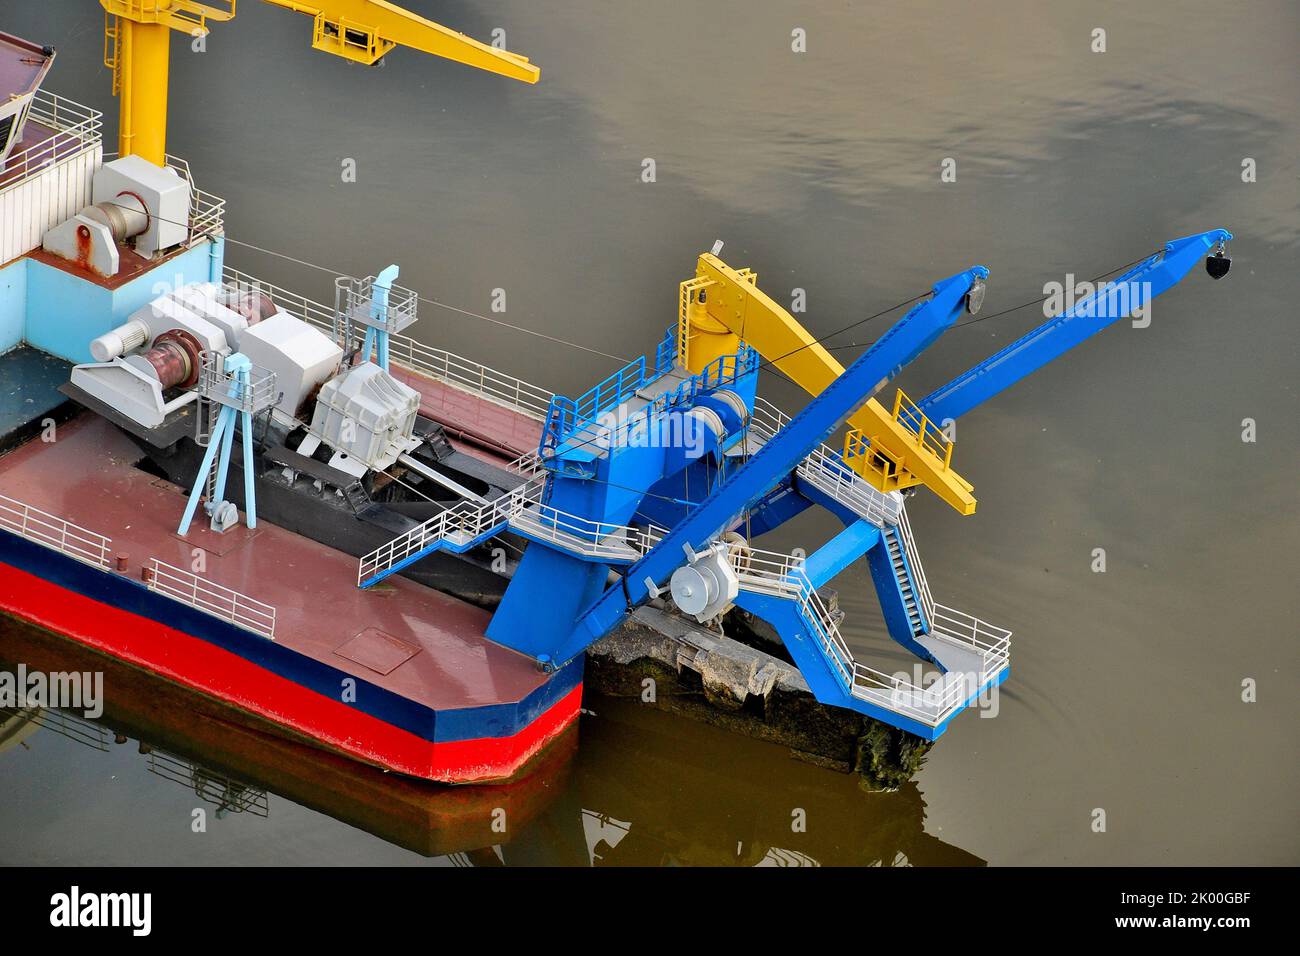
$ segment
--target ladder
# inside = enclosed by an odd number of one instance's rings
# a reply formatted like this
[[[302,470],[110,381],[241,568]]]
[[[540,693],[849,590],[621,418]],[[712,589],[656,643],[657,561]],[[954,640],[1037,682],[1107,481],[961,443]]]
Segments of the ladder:
[[[891,527],[883,529],[883,537],[886,544],[895,579],[902,595],[912,635],[917,638],[928,632],[927,624],[919,604],[919,600],[900,538],[896,528]]]

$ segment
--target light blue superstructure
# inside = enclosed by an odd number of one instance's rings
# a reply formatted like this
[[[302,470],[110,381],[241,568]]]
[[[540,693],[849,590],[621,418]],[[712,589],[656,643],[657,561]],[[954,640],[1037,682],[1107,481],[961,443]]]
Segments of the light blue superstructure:
[[[121,283],[87,281],[85,276],[26,255],[0,268],[0,352],[24,343],[76,364],[91,362],[90,341],[123,323],[131,314],[162,294],[190,283],[210,281],[214,269],[221,274],[221,246],[206,238],[169,258],[164,265]]]

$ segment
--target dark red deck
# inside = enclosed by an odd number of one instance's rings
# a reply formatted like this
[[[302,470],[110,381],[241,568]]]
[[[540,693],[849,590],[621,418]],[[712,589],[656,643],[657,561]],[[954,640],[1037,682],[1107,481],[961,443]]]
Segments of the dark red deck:
[[[0,32],[0,96],[23,95],[33,92],[39,85],[53,60],[53,54],[45,52],[41,46],[10,34]]]
[[[0,32],[0,103],[11,104],[14,98],[27,97],[38,89],[53,60],[53,53],[48,53],[41,47],[20,38]],[[61,134],[30,120],[25,127],[24,135],[5,152],[4,147],[9,144],[8,126],[0,142],[0,153],[10,156],[43,144],[48,148],[37,150],[27,158],[35,163],[37,168],[53,155],[53,140]],[[31,171],[32,163],[12,164],[8,172],[4,172],[5,162],[0,158],[0,187],[17,177]],[[22,117],[25,107],[21,107],[11,117],[16,120]]]
[[[114,551],[128,554],[128,574],[138,578],[151,557],[190,570],[195,547],[206,550],[204,578],[276,608],[275,642],[438,711],[519,701],[546,681],[530,658],[489,641],[483,634],[489,613],[402,577],[391,578],[385,587],[362,591],[356,587],[357,559],[262,521],[254,533],[242,528],[216,536],[197,520],[184,540],[174,534],[185,502],[182,490],[133,467],[139,451],[124,435],[98,417],[85,415],[59,428],[57,442],[35,440],[0,459],[0,492],[111,538]]]
[[[508,460],[537,450],[540,442],[542,422],[505,406],[473,395],[444,383],[432,380],[395,364],[390,369],[394,376],[421,393],[421,414],[443,425],[452,437],[477,446],[497,451]]]

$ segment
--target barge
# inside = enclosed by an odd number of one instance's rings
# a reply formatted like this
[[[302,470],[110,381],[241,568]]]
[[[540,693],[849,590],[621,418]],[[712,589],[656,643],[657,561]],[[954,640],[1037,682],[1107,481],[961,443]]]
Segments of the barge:
[[[55,51],[0,34],[0,71],[18,102],[0,181],[0,377],[4,399],[0,480],[0,611],[228,705],[323,749],[412,777],[453,784],[514,777],[578,719],[586,659],[699,672],[742,704],[787,693],[843,719],[831,735],[859,743],[883,727],[910,768],[957,716],[994,692],[1010,673],[1010,631],[933,599],[907,518],[907,500],[922,487],[964,515],[975,512],[973,485],[955,471],[948,423],[1175,285],[1204,254],[1212,277],[1227,273],[1224,229],[1175,240],[1013,344],[916,403],[897,390],[890,405],[876,399],[893,376],[983,302],[988,270],[976,264],[940,281],[847,369],[715,245],[677,290],[678,314],[652,350],[572,399],[423,343],[411,334],[422,300],[391,264],[370,277],[337,277],[333,304],[319,303],[227,266],[223,201],[197,187],[187,163],[164,152],[165,90],[146,83],[171,31],[215,15],[210,4],[103,0],[122,110],[117,157],[103,153],[99,114],[39,89]],[[532,82],[537,73],[526,61],[413,17],[390,22],[391,4],[372,4],[375,23],[316,21],[317,48],[372,64],[400,44]],[[866,567],[891,637],[915,656],[925,675],[874,668],[845,638],[829,584],[852,566]],[[844,530],[806,552],[770,552],[758,540],[810,507],[829,511]],[[790,417],[757,394],[762,369],[773,368],[809,393],[808,405]],[[776,655],[745,648],[724,632],[741,618],[768,636]]]

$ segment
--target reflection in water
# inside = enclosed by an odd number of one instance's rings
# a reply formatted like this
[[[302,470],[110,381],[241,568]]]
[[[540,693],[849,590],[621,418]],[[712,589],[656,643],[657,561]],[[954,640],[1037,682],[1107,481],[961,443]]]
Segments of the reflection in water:
[[[256,816],[265,817],[269,815],[268,797],[265,790],[243,783],[178,756],[158,750],[141,740],[140,751],[147,754],[149,771],[157,776],[178,784],[193,792],[201,802],[214,806],[218,820],[229,813],[251,813]]]
[[[565,860],[574,863],[641,865],[979,865],[984,861],[925,832],[925,803],[915,782],[891,793],[866,793],[853,777],[783,757],[781,748],[685,721],[626,700],[598,699],[589,705],[597,712],[584,723],[572,788],[557,800],[584,815],[585,858]]]
[[[493,787],[439,787],[385,773],[248,726],[234,711],[115,664],[107,665],[105,716],[94,722],[69,713],[31,708],[0,711],[0,772],[12,787],[43,787],[33,759],[75,745],[139,758],[113,776],[131,788],[142,815],[162,797],[156,788],[175,783],[222,819],[237,815],[271,818],[237,826],[270,826],[263,852],[274,855],[277,816],[293,804],[310,808],[411,852],[453,865],[703,865],[736,866],[897,865],[976,865],[984,862],[924,832],[925,805],[914,783],[894,793],[866,793],[847,775],[791,761],[775,779],[770,770],[779,749],[624,701],[596,698],[578,730],[566,734],[513,783]],[[7,658],[19,649],[30,670],[90,669],[99,663],[88,652],[37,629],[5,623],[0,644]],[[42,861],[50,851],[41,835],[8,834],[3,862]],[[148,863],[148,847],[115,847],[110,833],[99,835],[115,858]],[[85,807],[64,807],[66,814],[93,813],[95,798],[88,793]],[[109,745],[138,739],[137,753]],[[57,773],[61,758],[39,772]]]

